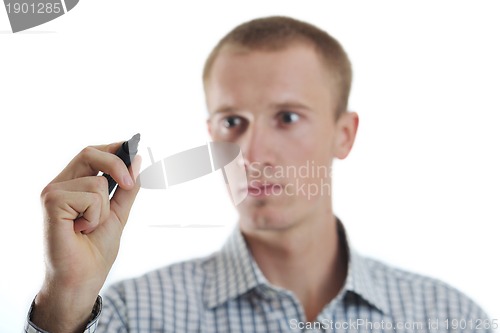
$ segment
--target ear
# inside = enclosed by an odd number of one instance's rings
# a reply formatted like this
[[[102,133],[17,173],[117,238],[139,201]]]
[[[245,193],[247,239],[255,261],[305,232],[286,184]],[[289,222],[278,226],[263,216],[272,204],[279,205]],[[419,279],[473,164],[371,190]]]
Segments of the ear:
[[[359,123],[359,117],[357,113],[348,111],[341,114],[336,122],[335,130],[336,132],[334,146],[334,157],[341,159],[346,158],[349,154],[353,146],[355,140],[358,127]]]

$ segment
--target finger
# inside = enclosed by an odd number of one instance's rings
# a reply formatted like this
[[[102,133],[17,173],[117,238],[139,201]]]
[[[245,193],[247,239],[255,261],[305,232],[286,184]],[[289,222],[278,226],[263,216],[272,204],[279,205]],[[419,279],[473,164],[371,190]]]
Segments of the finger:
[[[62,171],[52,182],[59,182],[84,176],[95,176],[100,170],[95,170],[88,162],[89,158],[95,155],[95,151],[97,151],[114,154],[120,147],[121,143],[111,143],[113,144],[105,145],[89,146],[81,150],[69,163]]]
[[[46,219],[49,228],[56,228],[67,233],[71,229],[77,232],[94,230],[98,225],[100,220],[101,202],[101,198],[97,193],[85,192],[75,192],[60,190],[54,190],[46,193],[42,199],[47,215]]]
[[[109,205],[108,182],[106,178],[101,176],[90,176],[86,177],[78,178],[56,183],[51,183],[46,186],[43,190],[41,194],[42,198],[47,192],[58,190],[74,192],[89,192],[98,194],[100,196],[101,204],[101,218],[105,219],[109,214]]]
[[[116,152],[120,145],[119,143],[105,146],[92,146],[84,148],[68,165],[51,183],[66,181],[72,179],[88,176],[94,176],[100,171],[111,175],[122,188],[131,189],[133,186],[133,182],[125,164],[120,158],[110,151]]]
[[[118,220],[121,224],[124,227],[128,218],[132,205],[134,202],[140,187],[139,183],[135,182],[135,184],[133,188],[129,190],[121,188],[117,189],[110,203],[110,213],[115,215]],[[135,181],[137,177],[138,176],[142,159],[140,155],[136,155],[134,159],[130,168],[130,173]]]

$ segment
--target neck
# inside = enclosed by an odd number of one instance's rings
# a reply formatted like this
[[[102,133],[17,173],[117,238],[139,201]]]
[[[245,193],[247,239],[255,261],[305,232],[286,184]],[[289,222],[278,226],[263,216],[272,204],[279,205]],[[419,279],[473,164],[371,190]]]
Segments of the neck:
[[[325,305],[335,297],[343,286],[347,272],[347,261],[345,252],[340,243],[337,231],[337,220],[330,209],[323,214],[316,214],[296,223],[291,227],[281,230],[277,230],[249,232],[244,232],[245,237],[254,258],[265,276],[271,284],[290,290],[297,296],[303,307],[308,321],[314,320]]]

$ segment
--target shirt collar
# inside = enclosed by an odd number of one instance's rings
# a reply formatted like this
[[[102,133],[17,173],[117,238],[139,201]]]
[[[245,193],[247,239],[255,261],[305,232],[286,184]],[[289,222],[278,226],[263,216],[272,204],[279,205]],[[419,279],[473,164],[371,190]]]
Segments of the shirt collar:
[[[338,225],[338,230],[341,242],[343,242],[348,254],[348,271],[345,284],[340,294],[345,295],[346,292],[351,292],[359,296],[367,302],[385,314],[389,314],[389,305],[387,297],[387,293],[384,292],[384,286],[379,285],[378,281],[372,268],[373,266],[373,261],[361,255],[354,249],[350,245],[349,239],[342,222],[337,217]]]
[[[245,294],[260,286],[274,288],[267,280],[253,258],[238,225],[233,231],[221,250],[204,260],[203,264],[207,277],[206,283],[203,293],[203,298],[207,307],[212,308]],[[346,292],[351,292],[359,296],[367,302],[384,313],[388,313],[388,301],[386,295],[383,291],[383,287],[377,284],[374,274],[371,270],[371,260],[364,257],[351,248],[343,223],[337,218],[339,238],[347,250],[349,260],[347,278],[344,286],[339,295],[345,296]]]
[[[203,292],[203,298],[208,307],[212,308],[224,303],[231,299],[242,295],[260,285],[269,284],[253,258],[241,232],[238,225],[233,231],[221,250],[206,259],[203,264],[207,276],[206,287]]]

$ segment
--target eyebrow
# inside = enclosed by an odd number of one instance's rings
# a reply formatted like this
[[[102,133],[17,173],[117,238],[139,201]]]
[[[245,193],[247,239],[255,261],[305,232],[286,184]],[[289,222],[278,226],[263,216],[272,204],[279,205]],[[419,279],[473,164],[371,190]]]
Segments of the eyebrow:
[[[221,114],[234,112],[234,108],[228,105],[222,105],[222,106],[218,108],[213,112],[210,112],[209,110],[207,120],[211,120]]]
[[[224,105],[216,109],[213,113],[214,115],[220,113],[227,113],[234,112],[234,108],[227,105]]]
[[[272,104],[272,107],[276,109],[285,109],[289,108],[294,109],[301,109],[307,111],[312,111],[312,109],[307,105],[297,101],[287,101],[283,102],[277,103]]]
[[[274,109],[299,109],[310,112],[314,111],[307,105],[297,101],[284,101],[286,102],[272,103],[271,106]],[[210,114],[210,118],[215,115],[219,114],[230,113],[235,112],[235,108],[228,105],[222,105],[221,107],[217,108],[214,112]]]

